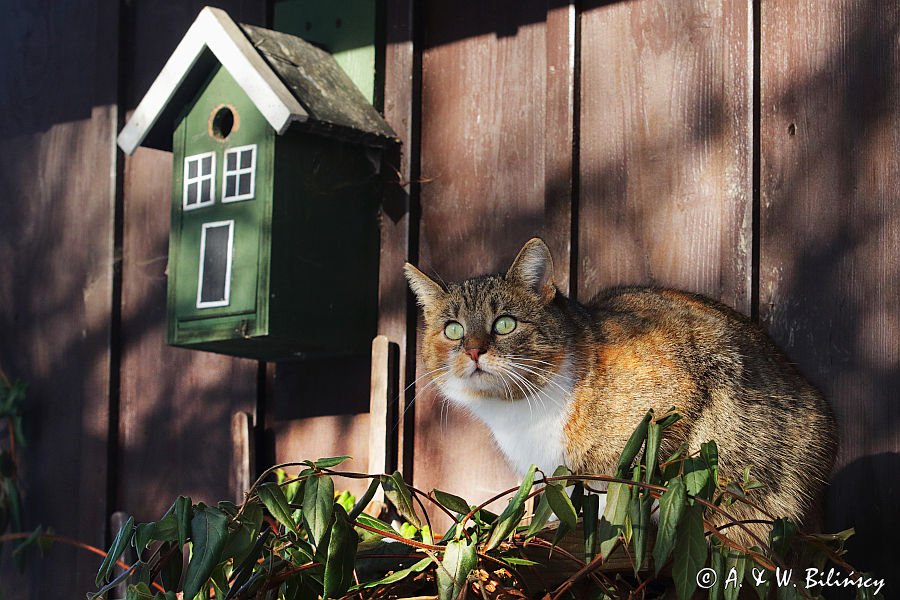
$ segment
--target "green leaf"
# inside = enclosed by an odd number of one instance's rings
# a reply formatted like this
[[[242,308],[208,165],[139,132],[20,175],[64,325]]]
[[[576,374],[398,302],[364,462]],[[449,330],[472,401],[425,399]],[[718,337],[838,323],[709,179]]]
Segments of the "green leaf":
[[[21,502],[20,494],[14,480],[10,478],[3,478],[2,484],[8,504],[7,508],[9,516],[9,523],[11,531],[16,532],[22,531]]]
[[[433,489],[432,493],[437,501],[443,506],[454,512],[464,516],[469,513],[470,507],[464,499],[458,496],[437,489]]]
[[[222,598],[226,595],[228,588],[228,576],[226,570],[226,563],[219,563],[210,575],[210,580],[213,586],[216,598]]]
[[[505,562],[513,566],[540,566],[541,563],[534,561],[526,559],[515,557],[500,557]]]
[[[769,581],[771,577],[769,571],[754,562],[749,562],[748,565],[751,568],[745,569],[745,580],[749,586],[753,588],[760,600],[765,600],[769,594]],[[763,583],[758,583],[759,580]]]
[[[684,460],[684,480],[687,491],[691,496],[699,496],[708,499],[704,493],[709,482],[709,477],[710,473],[706,466],[706,462],[700,457],[692,457]]]
[[[204,588],[212,572],[220,560],[220,556],[226,542],[228,534],[228,517],[218,509],[206,506],[200,502],[194,509],[194,515],[190,522],[191,530],[192,554],[188,565],[184,583],[184,598],[193,598]]]
[[[259,536],[250,552],[239,565],[232,574],[233,582],[231,587],[223,600],[229,600],[235,596],[238,592],[250,578],[259,558],[263,551],[270,534],[270,530],[265,530]]]
[[[129,542],[131,541],[134,528],[134,517],[129,517],[119,530],[111,546],[109,551],[103,561],[95,579],[95,584],[99,587],[107,580],[117,560],[125,550]]]
[[[241,523],[250,527],[255,530],[259,530],[264,521],[264,513],[263,508],[258,502],[248,501],[244,507],[244,510],[240,518]]]
[[[657,574],[666,562],[675,544],[676,530],[686,504],[687,498],[685,485],[683,479],[679,476],[669,481],[668,490],[660,497],[659,510],[659,524],[653,553],[655,568]]]
[[[327,558],[324,571],[324,598],[336,598],[344,595],[354,582],[353,573],[358,541],[357,535],[347,520],[347,514],[342,506],[336,505],[334,511],[334,517],[328,541]]]
[[[426,557],[407,568],[395,571],[388,575],[380,579],[355,586],[349,590],[352,591],[359,589],[363,589],[392,584],[402,580],[412,574],[419,573],[425,570],[433,561],[430,557]]]
[[[675,407],[671,407],[669,412],[670,413],[659,420],[657,422],[661,430],[665,430],[665,429],[681,419],[681,415],[673,411],[675,410]]]
[[[565,524],[568,528],[573,529],[577,526],[577,513],[564,488],[558,483],[548,483],[544,490],[544,493],[551,508],[562,524]]]
[[[303,487],[304,481],[296,478],[286,483],[278,482],[283,492],[288,503],[289,504],[302,500],[301,495]]]
[[[743,554],[731,549],[724,550],[726,554],[725,567],[725,581],[727,585],[724,590],[724,600],[738,600],[740,589],[740,582],[744,579],[744,575],[747,561]],[[729,581],[729,574],[734,572],[736,581]]]
[[[688,447],[687,442],[682,442],[663,462],[666,463],[670,463],[669,468],[675,467],[680,469],[681,466],[676,460],[686,452]]]
[[[223,557],[234,558],[235,564],[241,563],[252,548],[253,544],[262,528],[264,520],[264,513],[262,505],[256,502],[247,503],[241,516],[238,521],[239,526],[237,530],[232,532],[223,552]]]
[[[553,513],[548,500],[546,493],[542,493],[534,512],[531,523],[526,533],[526,537],[532,537],[542,530],[549,520]]]
[[[778,586],[776,596],[780,600],[796,600],[802,598],[796,585],[792,584],[783,586]]]
[[[717,539],[713,541],[710,556],[710,567],[715,574],[716,578],[715,584],[709,588],[709,593],[708,600],[721,600],[722,590],[726,580],[725,571],[725,558]]]
[[[187,540],[190,530],[193,517],[192,502],[190,497],[183,496],[179,496],[173,505],[176,518],[178,535],[178,544],[183,547]]]
[[[222,552],[222,560],[235,559],[240,561],[252,547],[255,540],[258,529],[253,529],[250,525],[241,524],[236,527],[232,524],[232,528],[229,534],[225,545]]]
[[[321,458],[313,462],[312,465],[317,468],[322,469],[327,468],[331,468],[339,465],[352,457],[348,456],[340,456],[336,457]]]
[[[507,506],[498,518],[488,539],[485,551],[494,549],[515,530],[521,521],[524,514],[524,503],[532,488],[536,469],[535,465],[530,466],[515,496],[511,498]]]
[[[304,485],[303,516],[310,538],[317,547],[324,542],[324,537],[330,529],[335,505],[334,500],[334,484],[332,479],[326,475],[308,478]]]
[[[164,588],[174,590],[176,589],[180,581],[183,570],[183,546],[177,546],[172,542],[166,542],[161,546],[159,554],[162,558],[168,556],[165,563],[160,565],[160,577]]]
[[[448,543],[441,565],[437,570],[439,600],[456,600],[466,585],[468,576],[477,563],[476,543],[474,539],[470,540],[463,539],[455,540]],[[531,473],[533,479],[533,467]]]
[[[661,433],[662,429],[658,423],[648,423],[647,438],[643,460],[645,468],[645,483],[651,483],[658,459],[658,453],[661,437]]]
[[[419,530],[414,526],[405,522],[401,524],[400,533],[404,538],[411,539],[415,537]]]
[[[606,506],[598,530],[598,534],[601,556],[608,557],[621,533],[622,535],[628,506],[632,493],[631,486],[619,483],[610,483],[607,490]]]
[[[540,497],[531,522],[526,534],[527,537],[532,537],[542,530],[553,514],[553,511],[551,507],[546,493],[542,493]],[[557,467],[553,474],[553,477],[562,476],[571,474],[571,471],[566,467],[561,465]]]
[[[135,585],[129,585],[126,590],[126,600],[153,600],[153,594],[149,587],[146,583],[141,582]]]
[[[677,528],[672,573],[677,595],[680,600],[689,600],[697,586],[697,574],[704,566],[707,556],[707,545],[704,534],[703,512],[702,507],[699,503],[685,509]]]
[[[714,487],[718,485],[718,451],[716,443],[713,440],[705,443],[701,444],[701,455],[709,470],[712,483]]]
[[[139,557],[143,553],[150,541],[174,542],[178,539],[179,533],[175,514],[170,513],[160,521],[140,524],[135,528],[134,545]]]
[[[648,424],[652,418],[654,412],[650,409],[631,435],[627,441],[619,460],[617,468],[617,477],[625,477],[629,471],[632,463],[644,442],[647,436]]]
[[[770,533],[770,547],[775,554],[781,557],[787,556],[792,542],[797,532],[797,528],[795,524],[788,519],[778,519],[773,523],[773,527]]]
[[[335,500],[335,502],[341,505],[345,510],[347,512],[351,511],[356,501],[355,497],[348,490],[344,490],[340,492]]]
[[[385,475],[381,477],[381,483],[385,494],[398,511],[407,521],[418,529],[421,528],[422,523],[414,508],[411,493],[408,487],[404,481],[399,471],[395,471],[392,475]]]
[[[366,491],[360,499],[356,503],[348,515],[348,520],[355,520],[358,515],[368,506],[378,489],[380,482],[378,478],[373,478],[370,483]]]
[[[647,551],[647,543],[650,524],[651,497],[646,493],[634,492],[628,507],[628,515],[632,526],[633,544],[634,553],[633,561],[634,568],[636,575],[641,568]]]
[[[381,520],[362,512],[355,520],[359,523],[385,532],[393,534],[397,533],[390,525]]]
[[[280,486],[272,481],[261,485],[257,489],[257,494],[260,500],[276,520],[296,535],[299,535],[299,530],[297,525],[292,516],[290,507],[284,494]],[[333,489],[332,495],[329,499],[329,507],[333,502]],[[306,499],[304,499],[304,513],[307,508]],[[310,486],[308,484],[305,489],[309,490]]]
[[[583,516],[584,542],[586,561],[590,562],[596,554],[598,546],[597,529],[599,514],[599,495],[590,493],[584,497],[583,504]]]

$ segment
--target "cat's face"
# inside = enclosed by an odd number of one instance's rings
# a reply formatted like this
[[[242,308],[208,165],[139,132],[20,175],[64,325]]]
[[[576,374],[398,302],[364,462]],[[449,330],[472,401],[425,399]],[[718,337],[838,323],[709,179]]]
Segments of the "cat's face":
[[[425,320],[423,359],[431,377],[449,399],[466,404],[484,399],[519,400],[528,396],[538,396],[542,388],[557,385],[567,352],[566,327],[559,310],[551,303],[557,292],[551,281],[552,261],[549,251],[542,241],[535,238],[526,244],[506,274],[479,277],[442,287],[410,265],[406,265],[406,275],[423,309]]]

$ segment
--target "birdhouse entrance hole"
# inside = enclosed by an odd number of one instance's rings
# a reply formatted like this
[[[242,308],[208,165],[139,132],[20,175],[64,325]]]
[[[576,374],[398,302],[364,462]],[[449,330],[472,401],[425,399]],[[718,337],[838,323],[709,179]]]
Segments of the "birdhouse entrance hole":
[[[211,135],[217,139],[224,140],[228,137],[234,128],[236,120],[236,116],[231,107],[227,106],[220,106],[215,109],[211,118]]]

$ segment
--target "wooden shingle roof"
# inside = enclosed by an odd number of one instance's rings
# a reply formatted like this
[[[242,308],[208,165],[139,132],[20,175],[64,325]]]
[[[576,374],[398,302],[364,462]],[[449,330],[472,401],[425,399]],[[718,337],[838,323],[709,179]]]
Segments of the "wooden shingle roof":
[[[205,6],[172,54],[118,137],[118,146],[129,155],[140,145],[171,151],[175,121],[187,103],[191,102],[217,66],[223,65],[279,136],[292,128],[309,130],[334,137],[357,140],[370,145],[383,147],[398,143],[396,134],[360,92],[330,54],[292,35],[234,22],[224,10]]]

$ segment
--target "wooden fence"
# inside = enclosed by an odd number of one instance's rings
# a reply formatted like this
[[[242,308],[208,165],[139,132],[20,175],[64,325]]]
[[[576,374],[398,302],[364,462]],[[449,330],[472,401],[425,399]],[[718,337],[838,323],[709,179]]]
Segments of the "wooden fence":
[[[653,0],[564,2],[384,0],[383,113],[405,143],[397,164],[402,185],[387,190],[382,211],[379,331],[398,347],[397,390],[415,379],[416,314],[400,271],[406,259],[453,279],[504,269],[524,240],[540,234],[554,250],[558,286],[583,300],[603,286],[626,283],[670,285],[710,295],[757,319],[832,401],[840,425],[841,449],[827,503],[829,528],[857,527],[859,564],[877,571],[898,565],[900,442],[900,88],[900,5],[890,0]],[[13,0],[0,25],[0,367],[30,384],[26,427],[31,438],[21,474],[27,497],[28,521],[98,546],[107,544],[109,514],[122,509],[143,520],[158,517],[178,493],[209,501],[234,496],[232,418],[238,412],[254,416],[256,466],[283,460],[350,453],[358,470],[369,468],[370,423],[385,416],[369,413],[370,357],[273,365],[166,347],[164,298],[172,155],[144,148],[128,159],[114,148],[113,137],[205,2],[67,0],[46,4]],[[448,487],[474,500],[514,480],[482,427],[427,393],[415,398],[415,385],[399,399],[383,446],[419,488]],[[15,598],[79,594],[91,589],[97,557],[61,546],[22,577],[3,569],[1,588]],[[272,18],[266,2],[216,1],[242,22],[265,25]]]

